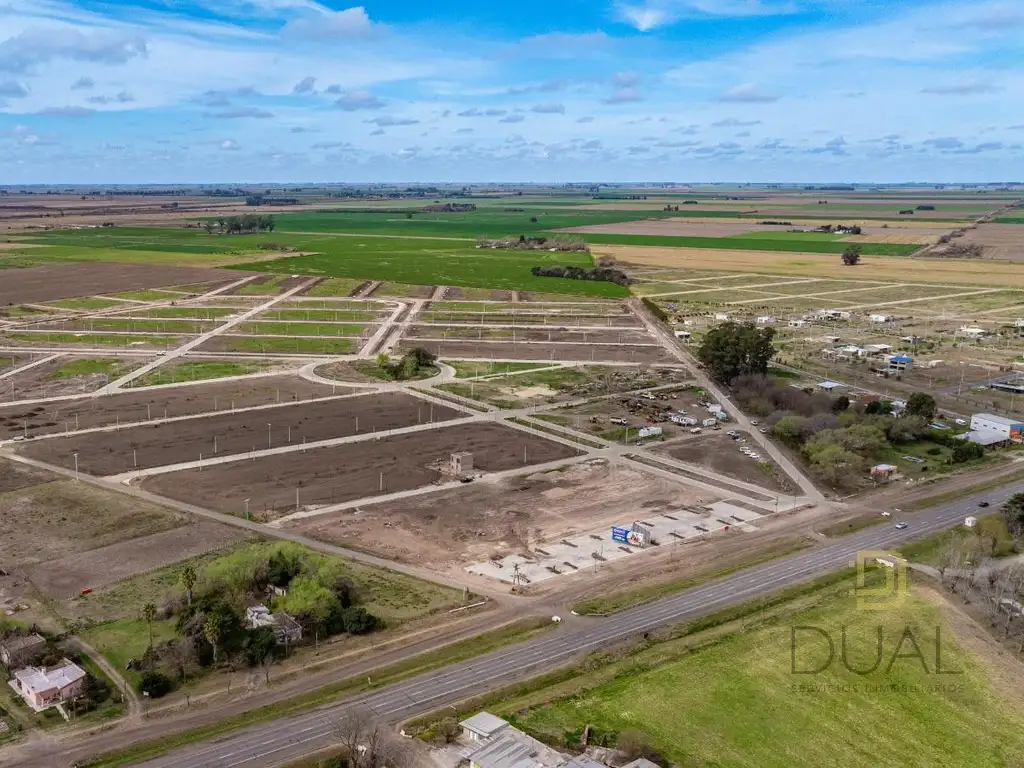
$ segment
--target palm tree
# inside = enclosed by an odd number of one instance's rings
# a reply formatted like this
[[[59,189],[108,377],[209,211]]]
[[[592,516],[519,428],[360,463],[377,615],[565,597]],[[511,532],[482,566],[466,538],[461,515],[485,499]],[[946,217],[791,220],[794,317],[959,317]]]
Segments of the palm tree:
[[[190,564],[184,566],[181,572],[181,580],[185,589],[187,604],[191,608],[193,596],[193,589],[197,579],[197,575],[195,567]]]
[[[213,652],[213,663],[217,664],[218,644],[221,638],[223,628],[220,616],[217,614],[208,614],[204,620],[203,629],[204,635],[207,641],[211,644]]]

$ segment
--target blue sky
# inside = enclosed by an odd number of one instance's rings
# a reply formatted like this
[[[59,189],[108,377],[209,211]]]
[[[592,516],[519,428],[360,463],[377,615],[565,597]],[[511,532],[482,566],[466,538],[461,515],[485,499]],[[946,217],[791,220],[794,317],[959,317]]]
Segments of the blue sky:
[[[332,0],[76,0],[0,0],[0,184],[53,183],[416,181],[969,181],[1024,180],[1024,0],[933,2],[866,0],[555,0],[411,2],[384,0],[354,6]]]

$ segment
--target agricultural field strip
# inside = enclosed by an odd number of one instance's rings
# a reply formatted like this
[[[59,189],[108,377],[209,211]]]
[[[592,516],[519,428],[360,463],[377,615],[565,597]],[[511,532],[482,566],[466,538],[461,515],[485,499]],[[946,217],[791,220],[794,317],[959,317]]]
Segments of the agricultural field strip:
[[[874,304],[869,303],[850,306],[849,309],[856,309],[878,307],[883,307],[938,300],[955,299],[964,297],[996,293],[1002,289],[994,288],[947,294],[942,295],[883,302]]]
[[[97,394],[109,394],[117,391],[126,384],[152,371],[166,363],[185,355],[189,351],[197,347],[227,330],[265,311],[284,300],[313,285],[317,281],[306,279],[287,291],[236,316],[219,325],[215,329],[200,335],[186,342],[175,349],[164,354],[152,361],[110,383],[97,392]]]
[[[191,421],[229,414],[240,414],[276,408],[280,409],[313,403],[347,400],[377,394],[384,394],[385,390],[381,387],[348,394],[326,396],[290,402],[272,403],[235,408],[231,410],[210,411],[171,417],[128,421],[63,432],[58,431],[34,435],[31,439],[32,444],[48,439],[79,436],[84,434],[114,432],[137,427],[165,425]],[[53,402],[53,399],[5,403],[3,407],[19,406],[43,402]],[[172,384],[146,387],[145,391],[181,386],[185,384]],[[15,439],[0,440],[0,445],[13,444]],[[209,380],[204,382],[190,382],[190,384],[210,384]],[[272,376],[281,373],[262,374]],[[446,424],[451,422],[437,422],[437,424]],[[307,446],[311,447],[316,444],[311,442]]]
[[[611,331],[643,331],[642,326],[636,325],[625,326],[605,325],[575,325],[496,323],[456,323],[431,321],[427,322],[419,321],[407,323],[411,326],[419,326],[431,328],[453,328],[470,329],[474,328],[489,329],[544,330],[568,330],[586,332]]]
[[[803,294],[767,294],[763,297],[729,301],[724,303],[738,305],[756,303],[767,299],[783,301],[787,299],[794,301],[826,297],[864,291],[890,290],[896,288],[909,288],[910,286],[903,284],[896,283],[886,286],[875,285],[862,288],[854,288]],[[935,297],[934,295],[920,296],[918,300],[924,300]],[[935,286],[934,290],[944,290]]]
[[[739,291],[755,291],[770,288],[776,286],[781,286],[799,284],[804,284],[810,282],[817,282],[822,279],[797,279],[778,282],[771,282],[757,285],[735,286],[716,286],[684,291],[647,294],[647,298],[656,298],[666,296],[686,295],[700,293],[704,293],[722,290]]]
[[[0,380],[15,376],[36,367],[52,361],[62,356],[59,354],[52,354],[37,360],[25,363],[19,367],[15,367],[10,370],[0,374]]]

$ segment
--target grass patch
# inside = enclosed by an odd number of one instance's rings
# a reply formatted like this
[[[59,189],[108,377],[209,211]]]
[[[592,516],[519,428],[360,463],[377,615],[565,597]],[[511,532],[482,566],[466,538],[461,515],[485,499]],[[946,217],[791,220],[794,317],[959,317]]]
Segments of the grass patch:
[[[294,338],[266,337],[250,338],[235,336],[220,336],[220,341],[228,346],[226,351],[247,352],[323,355],[348,354],[356,351],[357,345],[351,340],[326,337],[320,338]]]
[[[278,320],[301,321],[319,321],[331,323],[344,322],[372,323],[376,320],[378,312],[371,310],[343,310],[321,309],[280,309],[268,311],[260,316],[259,322]]]
[[[147,302],[166,301],[176,300],[181,298],[178,294],[155,290],[139,290],[135,291],[129,291],[115,294],[111,294],[113,298],[117,298]]]
[[[470,378],[498,374],[502,374],[532,370],[551,366],[546,363],[495,362],[443,361],[455,369],[457,378]]]
[[[243,312],[241,308],[213,307],[161,307],[154,309],[130,312],[132,318],[166,318],[173,319],[178,318],[208,320],[214,320]]]
[[[266,370],[269,365],[261,362],[201,361],[177,364],[157,369],[132,382],[131,387],[142,387],[172,384],[181,382],[205,380],[248,375]]]
[[[885,611],[859,611],[852,594],[830,589],[827,600],[766,623],[754,631],[737,632],[705,642],[681,642],[617,656],[611,666],[568,683],[566,695],[508,702],[497,710],[534,735],[556,744],[570,742],[588,724],[595,741],[633,728],[646,732],[653,746],[668,759],[686,765],[818,766],[830,762],[839,743],[848,763],[866,766],[874,764],[881,753],[893,764],[997,766],[1024,758],[1023,716],[1018,704],[1004,701],[988,685],[985,668],[969,653],[956,645],[947,631],[941,634],[942,668],[964,673],[939,677],[924,670],[934,671],[937,645],[935,627],[944,625],[940,610],[925,598],[912,595],[898,608]],[[793,675],[791,626],[815,626],[837,639],[845,626],[850,641],[849,664],[852,669],[869,669],[874,659],[876,627],[882,627],[885,659],[876,671],[861,676],[845,668],[837,656],[818,675]],[[828,659],[822,636],[799,635],[796,663],[799,669],[813,668]],[[906,628],[913,633],[922,658],[898,658],[888,665]]]
[[[141,676],[138,671],[127,669],[128,662],[133,659],[138,660],[143,658],[149,643],[149,627],[142,618],[126,618],[89,626],[80,632],[82,638],[105,657],[115,668],[119,670],[133,688],[137,685]],[[174,620],[156,620],[152,624],[154,644],[159,644],[177,637]]]
[[[978,525],[972,529],[963,526],[902,546],[899,551],[908,560],[936,566],[941,565],[945,552],[954,548],[966,559],[977,565],[983,557],[1006,557],[1016,553],[1016,544],[999,514],[991,514],[978,518]]]
[[[94,359],[75,360],[67,363],[48,375],[48,379],[66,379],[89,375],[102,374],[113,378],[118,374],[126,371],[133,367],[132,364],[116,358],[110,359],[98,358]]]
[[[170,333],[199,334],[210,330],[215,327],[214,323],[208,322],[178,319],[114,318],[89,318],[68,323],[61,327],[72,327],[90,331],[116,331],[146,333]]]
[[[369,677],[364,675],[325,686],[313,692],[251,710],[200,728],[167,736],[93,758],[79,764],[83,768],[110,768],[138,763],[156,757],[174,749],[215,737],[252,725],[294,715],[351,696],[398,682],[404,679],[506,647],[512,643],[525,641],[556,626],[546,618],[533,618],[518,621],[472,638],[445,646],[377,670]]]
[[[237,295],[253,295],[257,296],[270,295],[276,295],[282,291],[281,285],[285,280],[290,279],[286,276],[282,276],[271,278],[261,282],[249,282],[236,290]]]
[[[49,306],[71,310],[96,310],[117,307],[122,307],[129,306],[124,302],[118,301],[111,299],[92,297],[66,299],[57,301],[47,302],[45,306]]]
[[[307,291],[305,295],[309,296],[326,297],[344,297],[349,296],[357,290],[366,281],[357,279],[335,278],[329,278],[322,281]]]
[[[128,334],[72,333],[54,333],[12,333],[7,337],[13,340],[38,344],[45,343],[119,347],[140,346],[150,346],[160,348],[166,348],[177,347],[181,340],[175,337],[150,335],[146,336],[139,336]]]
[[[272,335],[285,336],[289,335],[321,337],[322,336],[335,337],[354,336],[359,338],[367,329],[367,325],[351,325],[332,323],[276,322],[254,322],[245,324],[235,332],[262,335]]]

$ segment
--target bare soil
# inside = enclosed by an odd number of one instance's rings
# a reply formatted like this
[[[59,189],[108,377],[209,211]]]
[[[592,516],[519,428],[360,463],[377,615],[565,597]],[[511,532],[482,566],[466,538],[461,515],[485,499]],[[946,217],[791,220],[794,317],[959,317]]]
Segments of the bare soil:
[[[969,230],[963,237],[952,240],[953,244],[981,244],[983,248],[983,254],[984,258],[1017,261],[1024,261],[1024,225],[985,223],[980,225],[975,229]]]
[[[456,571],[470,563],[520,552],[561,538],[603,529],[609,525],[636,517],[641,511],[650,514],[668,512],[697,501],[685,487],[625,466],[610,466],[602,459],[572,465],[563,469],[524,475],[494,483],[478,482],[458,488],[324,515],[289,524],[287,528],[329,543],[368,549],[390,559],[423,565],[441,571]]]
[[[170,564],[228,546],[246,537],[246,533],[236,528],[207,521],[194,521],[169,530],[137,537],[85,552],[81,552],[26,568],[27,576],[40,591],[53,599],[65,599],[77,596],[86,588],[97,589]]]
[[[18,566],[49,561],[178,527],[186,522],[184,517],[156,505],[69,479],[62,479],[19,488],[0,495],[0,538],[3,542],[2,559],[3,567]],[[111,562],[99,561],[95,567],[104,568],[111,566]]]
[[[3,270],[4,279],[0,284],[0,305],[26,303],[36,303],[61,299],[145,289],[199,282],[237,280],[249,273],[222,270],[123,263],[92,263],[64,263],[28,268]]]
[[[529,435],[498,424],[478,423],[470,425],[444,428],[319,449],[272,456],[149,477],[141,483],[146,490],[197,505],[238,515],[243,513],[245,498],[251,498],[250,511],[259,518],[270,519],[295,510],[297,488],[300,507],[331,504],[422,487],[437,481],[442,475],[430,465],[459,451],[472,451],[475,468],[485,472],[496,472],[576,456],[579,452],[562,444]]]
[[[606,344],[575,345],[571,344],[516,343],[445,340],[447,341],[418,341],[412,344],[402,341],[403,349],[415,346],[424,348],[441,358],[468,359],[521,360],[548,360],[581,362],[602,361],[646,363],[672,363],[677,361],[659,345],[637,346]]]
[[[685,438],[656,448],[654,451],[688,463],[698,465],[723,475],[781,493],[793,493],[800,490],[763,451],[759,451],[770,469],[763,470],[757,466],[761,463],[749,458],[738,449],[743,445],[749,445],[749,441],[741,444],[722,433],[704,433],[700,435],[689,435]]]
[[[0,440],[22,434],[27,420],[29,436],[157,419],[184,416],[256,406],[316,399],[351,392],[342,386],[335,387],[310,382],[296,376],[269,376],[203,384],[195,384],[164,388],[145,388],[137,392],[33,405],[17,405],[0,408]]]
[[[51,397],[87,394],[103,387],[110,382],[107,375],[98,373],[64,378],[53,378],[52,374],[66,365],[80,359],[95,359],[99,356],[85,357],[63,356],[54,360],[34,367],[22,373],[16,374],[0,381],[0,403]],[[119,369],[120,376],[147,363],[154,358],[138,356],[126,357],[120,358],[122,365]],[[5,409],[0,408],[0,425],[3,422]],[[0,437],[4,427],[0,426]]]
[[[435,286],[413,285],[408,285],[385,282],[383,282],[369,295],[375,298],[404,297],[423,299],[429,299],[434,293]]]
[[[21,444],[19,448],[24,454],[40,460],[69,468],[74,467],[74,454],[78,453],[79,471],[102,476],[165,465],[197,461],[202,456],[209,458],[287,445],[376,432],[423,423],[446,421],[464,415],[453,409],[427,402],[406,394],[391,393],[278,405],[264,409],[212,415],[175,421],[45,439]]]

